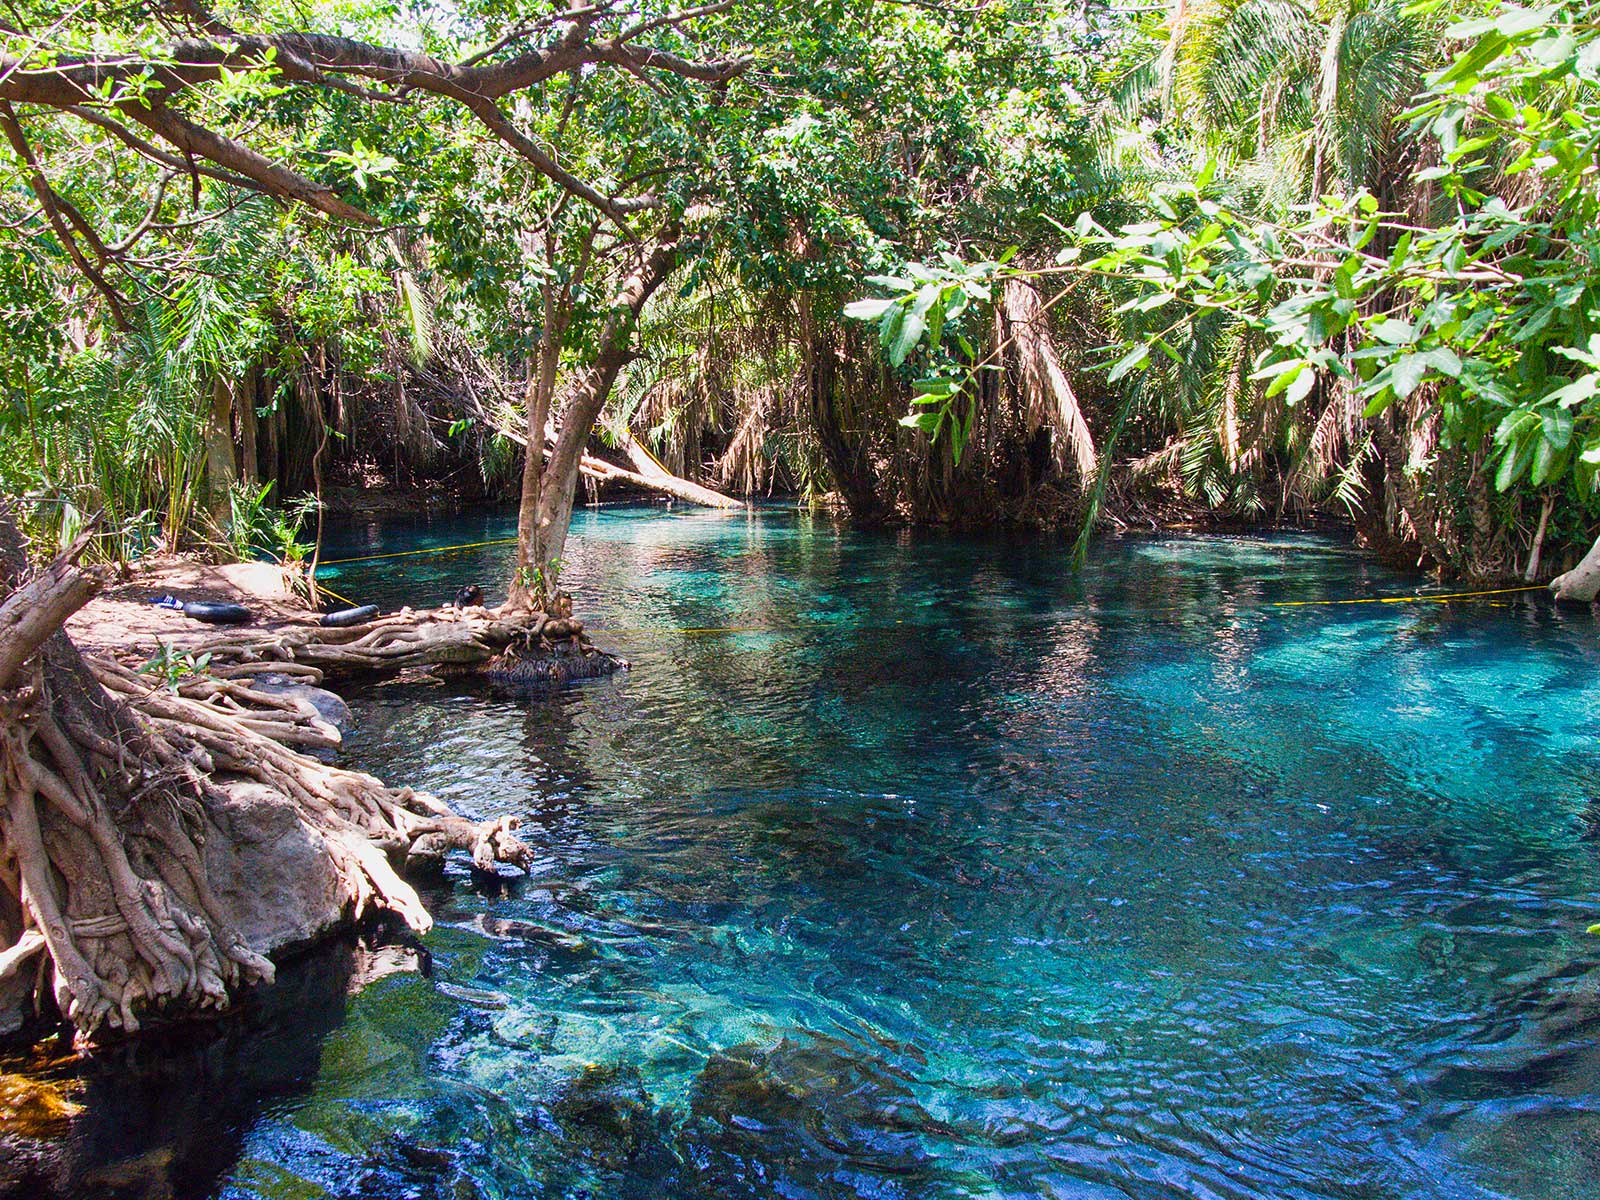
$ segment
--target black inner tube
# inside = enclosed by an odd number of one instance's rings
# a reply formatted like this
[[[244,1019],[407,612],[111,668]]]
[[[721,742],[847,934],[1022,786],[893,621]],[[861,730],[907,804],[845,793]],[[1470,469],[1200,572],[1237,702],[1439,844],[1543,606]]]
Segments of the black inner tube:
[[[320,619],[320,624],[325,627],[343,627],[362,623],[376,616],[378,612],[378,607],[370,604],[323,614]]]
[[[181,610],[185,616],[207,623],[218,624],[239,624],[248,622],[253,618],[250,610],[239,604],[220,602],[191,601],[182,603]]]

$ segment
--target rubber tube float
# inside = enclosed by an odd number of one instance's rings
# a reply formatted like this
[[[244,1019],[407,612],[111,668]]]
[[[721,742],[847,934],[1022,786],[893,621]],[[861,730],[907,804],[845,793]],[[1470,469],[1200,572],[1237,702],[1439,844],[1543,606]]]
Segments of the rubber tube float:
[[[171,609],[193,619],[209,624],[240,624],[250,622],[253,616],[250,610],[242,605],[227,602],[181,601],[169,595],[151,602],[157,606]]]
[[[319,624],[326,627],[346,627],[363,623],[378,615],[378,606],[369,604],[322,614]]]

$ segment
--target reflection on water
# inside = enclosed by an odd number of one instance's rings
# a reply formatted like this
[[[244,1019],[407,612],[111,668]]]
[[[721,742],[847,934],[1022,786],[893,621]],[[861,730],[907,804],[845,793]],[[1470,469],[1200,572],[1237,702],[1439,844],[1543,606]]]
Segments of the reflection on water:
[[[528,699],[454,686],[386,683],[349,696],[361,722],[346,754],[355,764],[432,790],[469,812],[521,811],[536,866],[492,896],[457,871],[433,890],[432,976],[394,975],[340,1004],[302,1012],[275,1072],[202,1072],[185,1104],[229,1115],[205,1156],[178,1147],[174,1194],[239,1197],[1570,1197],[1600,1195],[1600,978],[1586,926],[1600,909],[1596,853],[1600,647],[1593,618],[1542,605],[1273,607],[1275,602],[1388,594],[1411,585],[1324,539],[1129,539],[1105,544],[1080,578],[1057,543],[844,533],[778,508],[745,516],[622,508],[580,514],[566,579],[597,632],[636,664],[631,675]],[[328,582],[360,601],[429,603],[506,576],[509,547],[347,566]],[[479,518],[408,529],[350,528],[329,556],[503,537],[510,521]]]

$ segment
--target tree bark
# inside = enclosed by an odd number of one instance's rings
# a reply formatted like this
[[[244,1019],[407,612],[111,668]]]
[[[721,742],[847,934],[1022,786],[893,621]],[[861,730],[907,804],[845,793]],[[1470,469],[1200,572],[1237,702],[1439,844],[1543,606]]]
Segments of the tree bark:
[[[515,566],[509,592],[509,606],[518,609],[532,609],[541,597],[544,561],[540,532],[539,513],[545,475],[544,448],[567,320],[553,283],[547,282],[544,291],[544,318],[535,365],[530,372],[525,402],[527,414],[526,438],[518,519],[518,540]]]
[[[1456,565],[1454,556],[1438,536],[1431,504],[1408,472],[1407,447],[1401,438],[1388,424],[1388,413],[1370,422],[1372,438],[1385,470],[1387,480],[1421,548],[1439,568],[1448,570]]]
[[[634,328],[643,306],[679,264],[680,250],[677,227],[669,227],[653,244],[639,252],[616,293],[600,331],[596,358],[577,380],[568,397],[553,450],[543,473],[533,529],[527,553],[548,582],[553,577],[552,566],[563,556],[584,448],[621,369],[631,359]],[[528,456],[535,457],[531,438]],[[519,530],[519,562],[522,540]]]
[[[258,421],[256,409],[258,369],[253,366],[247,370],[235,410],[238,429],[238,441],[240,449],[240,473],[245,482],[252,485],[257,484],[260,474],[257,441]]]
[[[838,407],[838,360],[835,348],[827,335],[819,330],[806,339],[807,386],[813,426],[834,484],[844,499],[852,519],[861,524],[874,524],[883,520],[887,512],[878,494],[877,481],[860,438],[852,438],[844,427]],[[809,324],[803,306],[802,327]]]
[[[230,490],[238,480],[233,439],[234,387],[228,380],[218,375],[213,382],[209,417],[205,425],[206,469],[207,473],[207,508],[215,522],[224,525],[230,514]]]
[[[1600,593],[1600,537],[1595,542],[1577,565],[1571,570],[1555,577],[1548,586],[1555,599],[1559,601],[1593,602]]]

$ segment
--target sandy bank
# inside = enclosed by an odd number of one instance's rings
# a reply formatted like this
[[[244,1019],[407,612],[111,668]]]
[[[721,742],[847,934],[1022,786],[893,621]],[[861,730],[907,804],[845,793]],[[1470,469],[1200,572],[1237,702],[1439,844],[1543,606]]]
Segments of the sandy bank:
[[[172,556],[138,562],[66,622],[67,631],[81,649],[128,659],[147,660],[161,642],[192,638],[213,628],[171,609],[157,607],[152,601],[166,594],[185,601],[241,603],[255,614],[254,626],[261,627],[311,623],[315,619],[303,601],[289,590],[283,570],[274,564],[258,562],[212,565]]]

